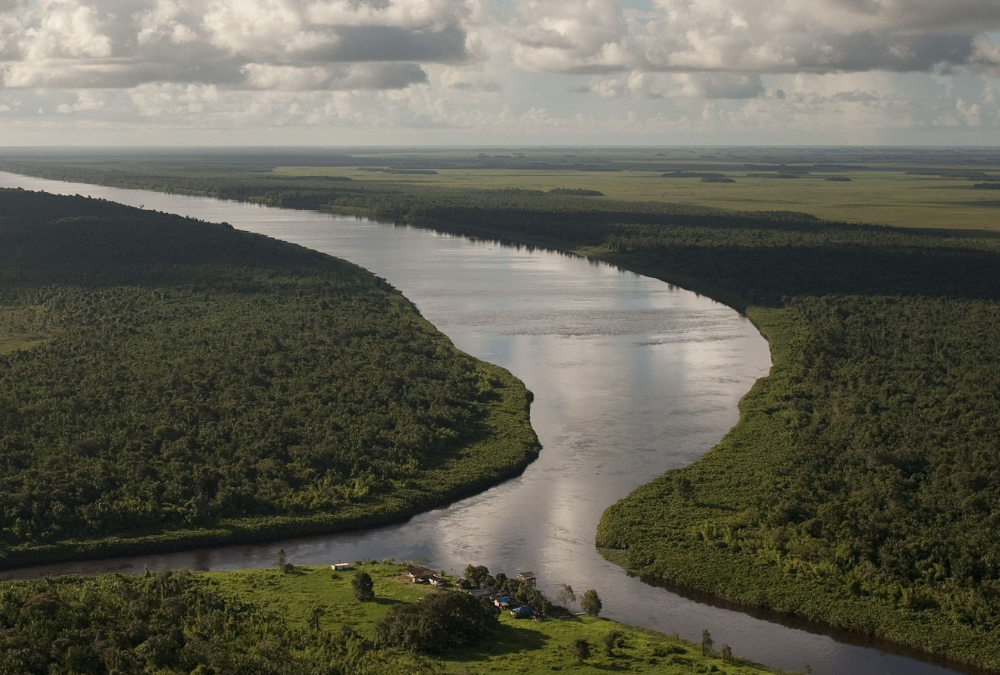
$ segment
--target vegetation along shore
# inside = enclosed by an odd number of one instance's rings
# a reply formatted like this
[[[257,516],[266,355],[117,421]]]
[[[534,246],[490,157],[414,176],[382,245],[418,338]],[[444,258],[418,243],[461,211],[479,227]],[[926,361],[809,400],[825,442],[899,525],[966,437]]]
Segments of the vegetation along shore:
[[[48,177],[218,196],[286,206],[351,212],[453,232],[543,245],[587,255],[706,294],[746,312],[770,342],[774,368],[742,401],[740,422],[717,447],[692,466],[665,474],[606,511],[596,542],[607,557],[634,572],[671,581],[743,603],[768,607],[912,646],[983,667],[1000,670],[1000,544],[995,536],[1000,505],[1000,465],[996,462],[1000,360],[991,338],[1000,328],[1000,239],[959,230],[920,230],[827,222],[803,213],[742,211],[511,189],[477,190],[416,186],[381,175],[371,182],[281,178],[263,170],[205,172],[198,176],[151,165],[121,173],[109,166],[19,162],[6,167]],[[580,179],[577,186],[608,192],[602,185]]]

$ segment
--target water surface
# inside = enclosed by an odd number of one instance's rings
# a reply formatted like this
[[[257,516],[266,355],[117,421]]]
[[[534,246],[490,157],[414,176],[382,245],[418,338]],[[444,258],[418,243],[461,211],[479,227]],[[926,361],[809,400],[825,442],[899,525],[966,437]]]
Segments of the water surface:
[[[511,370],[536,394],[530,417],[544,449],[523,475],[476,496],[414,518],[404,524],[360,532],[170,554],[67,564],[2,573],[0,579],[52,573],[142,572],[143,566],[219,570],[271,566],[279,546],[294,564],[326,564],[342,560],[426,557],[434,567],[459,573],[468,563],[486,564],[494,571],[535,571],[542,589],[552,595],[559,584],[569,583],[579,592],[594,587],[602,597],[606,616],[696,640],[708,628],[718,646],[728,643],[739,656],[798,671],[808,662],[816,675],[938,675],[952,671],[819,632],[803,623],[759,613],[752,616],[699,596],[647,585],[604,560],[593,547],[597,523],[605,508],[666,470],[690,464],[717,443],[738,419],[737,402],[771,366],[766,342],[746,318],[716,302],[662,282],[574,256],[305,211],[282,210],[232,202],[60,182],[0,173],[0,186],[104,198],[126,204],[220,222],[306,246],[354,262],[387,279],[463,351]]]

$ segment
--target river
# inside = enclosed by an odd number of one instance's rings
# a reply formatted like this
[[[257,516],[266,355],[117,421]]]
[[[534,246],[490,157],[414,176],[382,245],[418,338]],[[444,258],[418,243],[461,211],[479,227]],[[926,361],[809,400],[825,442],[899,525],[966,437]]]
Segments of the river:
[[[766,613],[738,611],[706,598],[647,585],[604,560],[594,548],[595,530],[603,509],[668,469],[688,465],[715,445],[738,419],[737,402],[770,367],[768,345],[746,318],[720,303],[665,283],[575,256],[306,211],[288,210],[210,199],[53,181],[0,172],[0,186],[88,196],[218,222],[292,242],[357,263],[386,279],[414,302],[424,316],[469,354],[512,370],[536,394],[530,417],[543,446],[540,457],[520,476],[478,495],[416,517],[403,524],[359,532],[171,554],[63,564],[0,573],[0,580],[58,573],[138,572],[166,567],[216,571],[271,566],[279,547],[293,564],[327,564],[341,560],[426,558],[432,567],[459,573],[468,563],[487,564],[493,572],[535,571],[541,589],[552,595],[560,583],[570,583],[578,592],[595,587],[604,602],[604,616],[697,640],[707,628],[718,646],[728,643],[739,656],[786,669],[800,670],[808,663],[816,675],[940,675],[957,671],[909,658],[903,650],[867,642]]]

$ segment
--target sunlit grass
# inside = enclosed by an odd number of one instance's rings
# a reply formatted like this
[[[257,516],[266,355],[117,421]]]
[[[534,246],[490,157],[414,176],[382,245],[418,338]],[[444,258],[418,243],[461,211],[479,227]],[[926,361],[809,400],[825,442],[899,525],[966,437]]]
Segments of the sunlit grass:
[[[290,176],[344,176],[354,181],[474,189],[510,188],[540,190],[579,188],[598,190],[608,199],[670,202],[739,210],[788,210],[804,212],[829,220],[883,224],[897,226],[960,229],[1000,229],[1000,192],[989,190],[976,190],[973,181],[955,177],[907,175],[904,171],[850,172],[851,182],[833,182],[825,180],[829,173],[808,174],[797,179],[747,178],[748,171],[720,171],[736,183],[704,183],[696,178],[663,178],[660,172],[632,171],[520,170],[492,169],[438,169],[437,175],[412,175],[381,173],[342,167],[277,167],[274,174]]]
[[[753,674],[778,671],[740,661],[724,663],[718,653],[703,658],[699,646],[658,633],[598,618],[578,616],[540,621],[513,618],[505,613],[500,617],[501,629],[494,638],[474,647],[450,650],[434,657],[448,673],[490,674],[495,673],[550,673],[557,670],[584,673],[614,672],[681,674],[703,672]],[[251,570],[207,574],[224,592],[233,593],[242,599],[278,611],[290,621],[305,627],[309,615],[316,609],[322,610],[321,629],[337,632],[345,625],[370,639],[375,640],[375,624],[396,603],[417,601],[432,590],[429,586],[408,584],[401,575],[402,566],[368,563],[360,568],[372,575],[375,586],[376,601],[360,602],[354,598],[351,583],[356,570],[333,573],[329,567],[297,567],[292,574],[282,574],[277,570]],[[627,646],[615,650],[614,657],[604,654],[603,639],[612,630],[623,632]],[[572,651],[573,642],[581,638],[589,641],[593,655],[584,664],[578,663]]]

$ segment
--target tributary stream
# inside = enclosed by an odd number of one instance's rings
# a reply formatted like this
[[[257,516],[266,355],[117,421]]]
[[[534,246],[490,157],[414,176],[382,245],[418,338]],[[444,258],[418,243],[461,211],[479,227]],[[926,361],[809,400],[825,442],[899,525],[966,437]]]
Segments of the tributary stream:
[[[648,585],[601,558],[593,543],[599,518],[608,506],[666,470],[690,464],[716,444],[738,419],[737,402],[771,366],[767,344],[747,319],[726,306],[666,283],[574,256],[307,211],[277,209],[227,201],[61,182],[0,173],[0,186],[82,195],[213,221],[292,242],[359,264],[391,282],[463,351],[511,370],[535,393],[530,419],[544,447],[539,458],[520,476],[480,494],[392,526],[358,532],[170,554],[64,564],[2,572],[0,580],[60,573],[140,572],[149,569],[231,570],[272,565],[279,547],[293,564],[324,564],[361,559],[428,559],[434,568],[460,572],[468,563],[485,564],[494,572],[534,571],[550,597],[561,583],[599,591],[607,617],[696,640],[708,629],[717,645],[729,644],[737,655],[777,667],[800,671],[808,663],[817,675],[938,675],[957,671],[905,656],[905,651],[824,630],[790,618],[733,609],[705,598]]]

